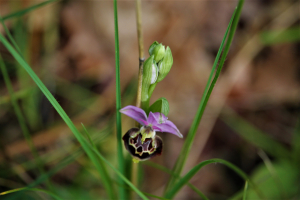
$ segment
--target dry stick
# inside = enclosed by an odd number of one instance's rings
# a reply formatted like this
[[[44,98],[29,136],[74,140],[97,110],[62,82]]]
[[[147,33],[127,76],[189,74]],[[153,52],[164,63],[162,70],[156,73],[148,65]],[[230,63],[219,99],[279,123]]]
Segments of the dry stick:
[[[136,10],[137,30],[138,39],[139,53],[139,66],[138,81],[137,96],[136,103],[136,107],[141,107],[141,101],[142,85],[143,71],[144,55],[144,48],[143,41],[142,28],[141,9],[141,0],[136,0]],[[138,173],[139,163],[133,163],[132,166],[132,175],[131,180],[134,186],[138,187]],[[135,195],[136,194],[132,193],[132,199],[135,199]],[[136,125],[139,126],[139,125],[136,121]]]
[[[241,76],[241,75],[245,73],[254,57],[262,50],[264,46],[260,40],[259,35],[254,35],[245,45],[240,51],[236,57],[230,64],[227,72],[221,77],[219,82],[216,86],[215,91],[219,92],[212,95],[208,105],[209,110],[206,111],[201,123],[204,125],[197,131],[202,133],[195,139],[195,143],[192,148],[191,153],[189,157],[189,161],[186,165],[185,170],[188,170],[197,163],[198,160],[207,141],[209,137],[214,124],[215,124],[217,118],[222,111],[224,105],[231,89],[237,82]],[[278,32],[278,35],[287,28],[295,22],[298,18],[299,14],[298,7],[298,3],[295,3],[288,8],[281,14],[270,23],[270,27],[273,27],[280,23],[281,27],[281,31]]]

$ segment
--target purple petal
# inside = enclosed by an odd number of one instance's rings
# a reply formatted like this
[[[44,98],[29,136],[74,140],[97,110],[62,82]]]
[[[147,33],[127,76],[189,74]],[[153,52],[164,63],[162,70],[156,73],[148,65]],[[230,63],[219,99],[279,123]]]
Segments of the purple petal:
[[[160,123],[159,122],[160,113],[157,112],[155,113],[150,112],[147,120],[148,123],[153,125],[154,126],[155,126]]]
[[[178,129],[175,124],[168,120],[166,122],[162,124],[158,124],[155,126],[153,126],[153,128],[155,131],[166,132],[176,135],[181,138],[183,137],[179,130]]]
[[[157,126],[152,126],[153,130],[161,132],[163,132],[162,129],[161,129]]]
[[[158,120],[159,124],[161,124],[166,123],[168,118],[169,117],[167,117],[162,113],[158,113],[160,114],[159,117],[159,122]],[[174,126],[176,127],[175,124]]]
[[[142,125],[148,125],[147,120],[147,116],[145,112],[145,111],[140,108],[130,105],[128,106],[127,106],[121,109],[120,112],[132,118],[138,122]]]
[[[166,122],[168,118],[163,114],[158,112],[154,113],[150,112],[147,122],[155,126],[155,125],[159,124],[166,123]]]

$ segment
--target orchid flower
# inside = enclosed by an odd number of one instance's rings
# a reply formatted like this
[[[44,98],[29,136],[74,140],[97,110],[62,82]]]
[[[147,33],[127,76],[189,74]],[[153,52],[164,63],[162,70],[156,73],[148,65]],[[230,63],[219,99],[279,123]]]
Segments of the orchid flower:
[[[140,160],[144,160],[149,158],[155,155],[161,154],[162,148],[162,141],[160,137],[156,136],[156,132],[167,132],[176,135],[181,138],[183,137],[182,135],[174,123],[169,120],[164,114],[157,112],[154,113],[150,112],[148,117],[143,109],[133,106],[129,105],[121,109],[120,112],[132,118],[142,125],[141,129],[135,128],[130,129],[123,137],[124,143],[126,148],[132,155]]]
[[[142,125],[141,132],[145,131],[146,127],[151,127],[154,131],[154,137],[156,131],[161,132],[167,132],[176,135],[181,138],[183,137],[182,135],[174,123],[169,120],[168,119],[164,114],[158,112],[154,113],[150,112],[148,117],[143,109],[133,106],[129,105],[121,109],[120,112],[132,118],[138,122]],[[147,138],[151,136],[145,136]]]

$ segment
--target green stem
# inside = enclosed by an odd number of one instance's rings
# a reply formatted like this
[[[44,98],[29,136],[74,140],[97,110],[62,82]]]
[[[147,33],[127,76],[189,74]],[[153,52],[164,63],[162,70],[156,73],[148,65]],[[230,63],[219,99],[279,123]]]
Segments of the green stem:
[[[149,89],[148,95],[149,97],[149,102],[152,95],[157,84],[157,82],[153,84],[152,84]]]
[[[139,55],[139,64],[138,83],[137,96],[136,103],[136,107],[141,107],[142,84],[143,77],[143,73],[144,55],[144,49],[143,40],[142,27],[141,8],[141,0],[136,0],[136,12],[137,32],[138,37]],[[133,185],[138,186],[138,182],[139,176],[138,178],[139,164],[137,163],[132,163],[131,174],[131,180],[133,184]],[[137,199],[136,198],[135,192],[134,194],[132,190],[131,198],[133,199]],[[140,123],[136,122],[136,126],[139,126],[139,124]]]
[[[149,111],[149,103],[150,99],[149,97],[146,101],[142,101],[141,104],[141,108],[148,114],[149,113],[148,109]]]
[[[150,111],[149,110],[150,104],[150,100],[153,92],[157,84],[158,83],[155,83],[151,85],[149,89],[148,95],[148,99],[146,101],[142,101],[142,108],[148,115]]]
[[[142,84],[143,72],[144,56],[144,49],[143,40],[142,27],[141,8],[141,0],[136,0],[136,11],[137,29],[138,40],[139,52],[139,68],[138,83],[137,98],[136,103],[136,107],[141,107],[141,102]]]

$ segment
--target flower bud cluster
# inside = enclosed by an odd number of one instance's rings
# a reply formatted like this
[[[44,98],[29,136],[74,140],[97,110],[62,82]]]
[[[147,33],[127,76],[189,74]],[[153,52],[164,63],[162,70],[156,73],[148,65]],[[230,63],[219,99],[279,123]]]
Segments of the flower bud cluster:
[[[169,72],[172,66],[173,62],[172,52],[171,51],[169,47],[165,48],[165,46],[156,41],[150,46],[149,51],[150,57],[145,61],[143,69],[142,93],[142,101],[146,101],[150,98],[149,96],[151,92],[152,94],[154,87],[151,91],[150,86],[156,84],[164,79]]]

